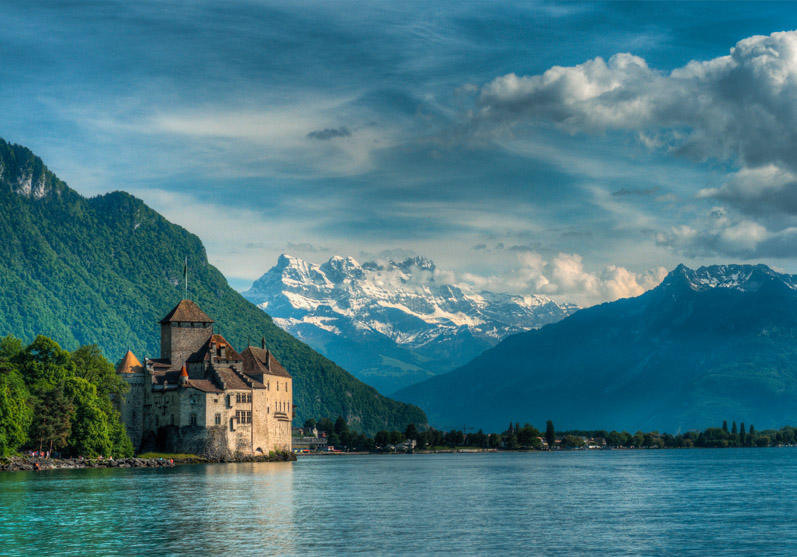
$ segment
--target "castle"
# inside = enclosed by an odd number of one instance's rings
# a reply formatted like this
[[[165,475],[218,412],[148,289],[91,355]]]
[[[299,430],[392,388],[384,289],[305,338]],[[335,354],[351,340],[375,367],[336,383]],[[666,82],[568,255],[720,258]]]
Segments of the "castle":
[[[273,450],[290,451],[293,408],[291,376],[262,343],[261,347],[248,346],[240,355],[221,335],[214,333],[212,319],[191,300],[181,300],[161,321],[161,358],[146,358],[143,365],[130,350],[126,353],[116,371],[131,387],[119,402],[121,417],[136,450],[156,449],[172,452],[200,454],[221,458],[237,455],[266,455]]]

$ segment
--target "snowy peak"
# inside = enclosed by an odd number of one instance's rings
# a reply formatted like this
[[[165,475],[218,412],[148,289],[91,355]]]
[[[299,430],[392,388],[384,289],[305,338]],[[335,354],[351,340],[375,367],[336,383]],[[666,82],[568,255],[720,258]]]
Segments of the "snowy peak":
[[[352,257],[334,256],[320,266],[283,253],[279,258],[277,264],[256,281],[244,296],[269,313],[279,325],[356,374],[360,364],[347,360],[357,345],[365,353],[360,360],[382,372],[394,364],[400,368],[394,375],[434,364],[435,372],[447,371],[493,345],[507,335],[538,327],[562,319],[579,308],[568,304],[559,304],[544,296],[533,295],[521,296],[488,292],[476,292],[462,286],[441,281],[434,262],[422,257],[360,263]]]
[[[695,270],[681,264],[667,275],[659,288],[664,289],[678,287],[687,288],[698,292],[716,289],[731,289],[746,292],[757,292],[763,285],[771,284],[784,286],[790,289],[797,289],[797,276],[779,273],[764,264],[752,265],[720,265],[702,266]]]

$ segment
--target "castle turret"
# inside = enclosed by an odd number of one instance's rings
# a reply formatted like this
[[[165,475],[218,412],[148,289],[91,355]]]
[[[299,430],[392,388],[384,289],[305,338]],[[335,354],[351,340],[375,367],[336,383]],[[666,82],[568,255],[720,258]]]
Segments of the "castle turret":
[[[183,364],[179,377],[179,384],[181,387],[185,387],[188,385],[189,375],[187,371],[186,366],[187,365]]]
[[[143,436],[144,400],[146,395],[147,377],[145,369],[132,351],[128,350],[118,366],[116,372],[130,387],[127,393],[123,394],[119,402],[119,408],[121,419],[125,426],[134,448],[139,448]]]
[[[199,308],[197,304],[190,300],[181,300],[161,321],[161,358],[169,361],[174,368],[182,365],[191,355],[200,350],[213,334],[213,320]]]

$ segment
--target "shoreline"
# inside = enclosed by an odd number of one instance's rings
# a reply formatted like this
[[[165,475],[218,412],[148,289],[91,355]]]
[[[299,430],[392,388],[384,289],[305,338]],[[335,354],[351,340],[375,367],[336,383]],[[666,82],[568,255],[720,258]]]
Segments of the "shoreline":
[[[291,453],[278,453],[273,456],[258,456],[223,459],[216,460],[194,455],[177,455],[173,456],[166,454],[161,457],[134,457],[114,459],[58,458],[49,458],[25,456],[4,457],[0,459],[0,472],[29,471],[40,472],[38,471],[116,468],[120,469],[143,468],[172,468],[178,465],[197,464],[258,462],[291,462],[296,460],[296,456]]]

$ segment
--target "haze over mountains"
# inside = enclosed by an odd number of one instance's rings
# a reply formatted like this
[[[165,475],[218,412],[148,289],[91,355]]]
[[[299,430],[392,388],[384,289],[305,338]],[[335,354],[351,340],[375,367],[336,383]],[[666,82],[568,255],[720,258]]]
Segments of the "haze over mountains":
[[[360,264],[354,258],[335,256],[319,266],[284,253],[274,266],[252,285],[243,295],[271,315],[277,324],[382,392],[388,393],[464,364],[508,335],[542,326],[559,320],[576,310],[578,306],[557,303],[544,295],[517,296],[483,291],[478,292],[443,282],[432,261],[421,257],[407,258],[401,261],[367,262]]]
[[[797,422],[797,276],[777,273],[765,265],[730,265],[702,267],[694,271],[682,265],[671,271],[659,286],[635,298],[624,299],[578,311],[563,320],[538,330],[512,335],[461,368],[399,391],[395,396],[426,408],[432,425],[471,424],[492,430],[503,429],[509,421],[529,421],[540,426],[551,418],[558,429],[581,428],[676,431],[720,425],[723,420],[744,421],[759,428]]]
[[[232,289],[219,271],[208,263],[205,250],[199,238],[170,222],[131,195],[119,191],[88,199],[81,196],[50,172],[30,150],[0,141],[0,335],[12,334],[30,342],[36,334],[48,335],[70,351],[81,344],[97,343],[110,361],[121,357],[129,347],[140,358],[159,354],[158,322],[183,296],[182,270],[185,256],[189,262],[189,294],[216,322],[216,329],[239,349],[264,337],[269,348],[293,376],[297,419],[344,416],[353,427],[372,433],[381,429],[402,429],[409,423],[425,423],[425,417],[421,409],[386,398],[275,325],[269,316]]]

